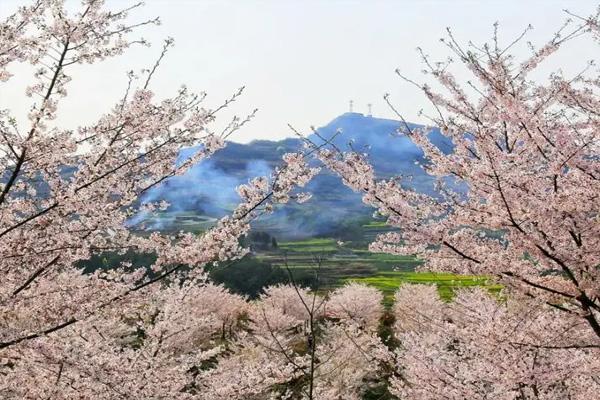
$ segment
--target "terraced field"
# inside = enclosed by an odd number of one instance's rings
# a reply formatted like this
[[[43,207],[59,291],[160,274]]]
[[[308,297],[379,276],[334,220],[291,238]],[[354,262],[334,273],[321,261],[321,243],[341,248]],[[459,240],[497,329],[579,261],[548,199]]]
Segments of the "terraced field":
[[[318,290],[327,291],[351,281],[365,283],[378,288],[384,293],[386,303],[391,304],[394,293],[402,283],[436,284],[442,298],[449,301],[455,290],[462,287],[483,286],[494,292],[498,292],[502,288],[490,281],[485,277],[414,271],[421,262],[413,256],[401,256],[377,253],[371,253],[367,248],[367,244],[375,239],[378,234],[392,230],[382,221],[371,221],[362,225],[363,238],[358,242],[340,242],[333,238],[312,238],[301,240],[279,242],[276,249],[255,252],[253,257],[279,267],[289,269],[294,279],[305,284],[315,282],[317,269],[316,256],[321,260],[318,275]],[[193,213],[181,212],[167,217],[175,218],[177,229],[197,233],[202,232],[214,223],[214,219],[199,216]],[[144,221],[149,226],[163,224],[167,216],[159,213]]]
[[[319,273],[319,290],[329,290],[350,281],[361,282],[374,286],[381,290],[385,296],[386,303],[391,303],[395,291],[404,283],[433,284],[437,285],[440,296],[444,299],[449,300],[456,289],[463,287],[480,286],[485,287],[494,292],[498,292],[502,288],[490,281],[485,277],[468,275],[460,275],[443,273],[415,272],[415,268],[421,263],[416,257],[373,253],[364,248],[355,248],[352,243],[339,244],[336,240],[328,238],[313,238],[308,240],[279,243],[279,251],[261,254],[256,256],[281,267],[287,265],[295,278],[299,278],[314,275],[317,268],[314,258],[321,257]]]
[[[138,216],[135,220],[136,225],[134,229],[136,233],[141,235],[148,234],[155,230],[159,230],[163,232],[177,232],[181,231],[199,234],[205,231],[216,223],[216,219],[193,212],[184,211],[176,212],[156,212],[151,214]]]

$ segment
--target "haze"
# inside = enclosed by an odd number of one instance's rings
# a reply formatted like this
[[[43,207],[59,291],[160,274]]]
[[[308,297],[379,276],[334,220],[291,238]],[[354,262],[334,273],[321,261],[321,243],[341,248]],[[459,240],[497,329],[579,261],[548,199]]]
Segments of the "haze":
[[[122,94],[126,82],[125,71],[151,66],[158,54],[161,40],[169,36],[175,37],[176,44],[163,63],[152,88],[160,95],[169,95],[183,82],[194,90],[208,92],[207,105],[215,106],[242,85],[246,86],[245,95],[226,113],[243,115],[258,107],[258,116],[232,139],[241,143],[257,139],[278,139],[291,136],[287,122],[306,132],[311,125],[321,126],[347,110],[351,98],[356,112],[366,112],[368,103],[372,103],[374,116],[393,118],[392,114],[383,101],[382,95],[389,91],[396,106],[412,122],[427,122],[417,112],[428,105],[420,93],[393,74],[397,67],[408,76],[421,80],[421,65],[415,48],[420,45],[435,60],[444,60],[450,53],[438,39],[445,35],[445,28],[450,26],[462,44],[472,40],[479,44],[491,38],[493,23],[499,20],[502,40],[508,44],[530,23],[535,29],[526,37],[539,47],[558,29],[567,17],[563,10],[567,8],[578,15],[587,16],[595,10],[594,1],[262,1],[148,0],[145,7],[131,15],[135,21],[160,15],[163,25],[145,30],[143,35],[153,43],[153,48],[137,48],[126,55],[91,67],[85,66],[87,73],[93,72],[94,79],[84,79],[76,72],[59,122],[68,127],[90,122],[109,109]],[[566,72],[579,71],[593,54],[592,41],[574,40],[552,60],[548,71],[559,65]],[[11,107],[22,120],[30,104],[22,94],[25,81],[14,68],[15,78],[0,92],[0,108]],[[6,16],[24,1],[0,0],[0,17]],[[109,0],[108,5],[116,9],[132,3],[119,0]],[[523,55],[527,54],[526,46],[521,46],[516,52]]]

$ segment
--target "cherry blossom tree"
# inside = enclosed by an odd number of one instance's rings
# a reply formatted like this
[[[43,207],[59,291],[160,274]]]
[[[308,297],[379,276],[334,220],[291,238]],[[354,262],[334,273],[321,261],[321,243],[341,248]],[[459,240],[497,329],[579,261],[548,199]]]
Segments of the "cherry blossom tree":
[[[369,330],[376,330],[379,324],[379,320],[383,313],[383,296],[380,291],[372,287],[356,283],[348,283],[348,284],[333,291],[330,295],[327,304],[326,312],[329,317],[338,319],[351,321]]]
[[[208,283],[202,267],[209,263],[235,259],[245,254],[237,239],[249,231],[249,221],[292,199],[302,200],[306,195],[291,192],[296,187],[305,185],[319,170],[308,166],[302,153],[288,153],[271,176],[259,177],[238,188],[242,201],[232,213],[202,235],[182,234],[166,236],[157,232],[142,236],[127,230],[127,220],[139,210],[137,199],[154,186],[185,171],[223,147],[227,137],[251,119],[234,118],[219,135],[209,128],[218,113],[241,95],[241,90],[215,109],[202,105],[206,94],[195,94],[183,86],[172,97],[158,100],[151,89],[152,79],[173,40],[167,39],[155,64],[138,75],[131,73],[122,98],[97,121],[73,130],[63,129],[55,123],[72,82],[70,70],[75,65],[95,63],[123,53],[132,45],[148,43],[131,37],[137,27],[159,23],[158,19],[129,24],[128,15],[142,4],[115,11],[106,9],[102,0],[83,0],[80,12],[69,13],[61,0],[40,0],[20,9],[0,24],[0,79],[7,82],[16,63],[26,63],[36,70],[26,93],[32,100],[27,122],[17,122],[8,109],[0,112],[0,268],[2,275],[0,286],[0,392],[3,398],[182,398],[194,397],[194,379],[201,369],[225,349],[224,342],[235,333],[239,317],[247,310],[244,300]],[[150,253],[155,255],[157,260],[146,268],[134,269],[125,263],[111,266],[109,270],[83,274],[75,263],[101,251]],[[181,148],[198,145],[196,152],[182,163],[174,163]],[[142,208],[150,212],[167,204],[143,204]]]
[[[249,331],[239,335],[233,343],[233,355],[220,358],[215,368],[198,377],[198,384],[206,399],[219,398],[241,399],[254,398],[268,398],[331,399],[360,399],[368,382],[382,373],[382,369],[392,361],[392,356],[375,331],[377,323],[366,325],[364,320],[373,321],[381,317],[383,309],[381,305],[382,295],[375,289],[357,284],[350,284],[337,290],[331,297],[323,297],[292,284],[267,288],[259,300],[249,307]],[[360,307],[362,299],[369,305],[377,302],[377,307]]]
[[[4,398],[105,398],[110,399],[166,396],[172,398],[193,398],[192,384],[196,369],[225,350],[222,328],[245,310],[245,300],[211,284],[189,281],[181,287],[171,287],[153,292],[152,299],[145,298],[125,308],[113,309],[94,314],[83,323],[75,324],[72,329],[58,331],[35,343],[4,354],[9,357],[10,368],[3,392]]]
[[[527,301],[510,299],[501,302],[482,289],[464,289],[458,292],[454,300],[446,304],[442,303],[434,286],[425,289],[422,285],[403,285],[396,294],[394,310],[397,319],[395,330],[401,344],[397,352],[397,373],[391,380],[391,391],[400,398],[421,399],[567,399],[586,399],[596,397],[600,386],[598,379],[600,371],[600,346],[595,335],[578,317],[544,305],[533,299]]]
[[[421,89],[431,104],[435,114],[430,119],[453,144],[452,152],[444,152],[428,139],[431,128],[414,129],[407,123],[402,124],[398,134],[408,135],[423,150],[426,161],[421,166],[431,175],[438,178],[438,197],[433,197],[407,189],[400,178],[379,181],[365,154],[341,151],[332,146],[317,153],[324,164],[341,176],[346,185],[364,194],[363,201],[373,207],[400,231],[380,235],[370,247],[372,251],[418,256],[424,260],[424,269],[491,276],[510,290],[510,296],[533,297],[563,312],[566,319],[576,314],[600,339],[600,226],[598,222],[600,201],[598,91],[600,81],[593,63],[574,76],[568,78],[558,71],[543,82],[532,77],[538,65],[576,37],[592,33],[597,36],[598,18],[597,14],[574,27],[568,23],[545,45],[533,51],[531,57],[519,62],[509,53],[521,41],[522,36],[507,46],[500,46],[496,28],[492,44],[461,46],[449,30],[446,44],[453,54],[472,75],[473,79],[462,84],[451,74],[452,60],[436,64],[422,53],[426,73],[437,85],[418,84],[398,73],[402,78]],[[389,106],[396,111],[386,94]]]

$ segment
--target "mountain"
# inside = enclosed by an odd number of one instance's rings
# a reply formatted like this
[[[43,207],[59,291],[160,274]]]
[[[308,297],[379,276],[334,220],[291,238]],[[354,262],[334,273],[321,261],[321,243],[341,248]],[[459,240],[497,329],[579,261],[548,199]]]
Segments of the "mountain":
[[[195,165],[184,175],[171,178],[161,186],[151,191],[142,201],[167,200],[171,205],[164,213],[150,217],[142,215],[134,218],[131,223],[143,229],[175,229],[198,228],[228,213],[240,201],[234,188],[256,176],[268,174],[280,161],[282,154],[300,149],[302,144],[300,139],[289,138],[278,141],[256,140],[246,144],[230,143],[208,160]],[[424,162],[423,153],[407,136],[397,133],[402,123],[394,120],[376,118],[356,113],[345,113],[317,130],[320,136],[330,139],[338,130],[342,131],[333,140],[334,145],[343,150],[351,148],[368,154],[379,177],[385,178],[397,175],[411,176],[411,180],[406,183],[419,192],[434,194],[433,180],[417,163]],[[324,170],[305,189],[314,194],[309,202],[302,204],[289,204],[257,223],[255,227],[273,234],[280,238],[291,237],[295,238],[329,234],[344,225],[344,221],[369,218],[374,213],[372,209],[362,204],[360,194],[353,192],[342,184],[339,178]],[[452,143],[436,130],[430,133],[431,141],[444,152],[452,152]],[[180,157],[184,158],[193,152],[194,148],[182,150]],[[321,141],[314,133],[310,138],[317,143]],[[412,130],[420,125],[409,124]]]

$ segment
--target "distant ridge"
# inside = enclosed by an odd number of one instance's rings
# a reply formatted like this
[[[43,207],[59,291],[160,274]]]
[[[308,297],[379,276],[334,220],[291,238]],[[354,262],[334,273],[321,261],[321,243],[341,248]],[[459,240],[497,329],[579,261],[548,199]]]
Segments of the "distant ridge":
[[[288,138],[279,141],[255,140],[246,144],[231,142],[207,161],[195,165],[184,175],[171,178],[164,184],[151,191],[142,201],[154,201],[160,199],[168,201],[171,205],[161,218],[145,225],[151,229],[177,229],[182,217],[175,217],[183,212],[207,218],[216,218],[227,214],[239,200],[234,188],[255,176],[268,174],[279,162],[283,153],[300,150],[302,141],[296,138]],[[344,113],[316,131],[322,136],[329,139],[339,130],[343,131],[333,139],[333,143],[343,150],[351,148],[368,154],[378,175],[384,178],[400,174],[411,176],[409,185],[419,192],[434,193],[434,180],[417,164],[424,161],[422,152],[406,135],[398,134],[398,129],[401,125],[400,121],[376,118],[358,113]],[[281,234],[285,232],[295,237],[301,237],[327,234],[345,219],[371,216],[373,210],[363,205],[360,194],[354,193],[342,184],[339,178],[325,170],[308,185],[307,190],[313,192],[313,199],[301,205],[289,204],[256,225],[260,229]],[[446,153],[452,150],[451,142],[434,129],[429,136],[433,143]],[[188,155],[194,149],[186,149],[181,152],[181,157]],[[313,134],[310,138],[317,143],[322,141]],[[414,124],[408,124],[413,129],[421,126]]]

